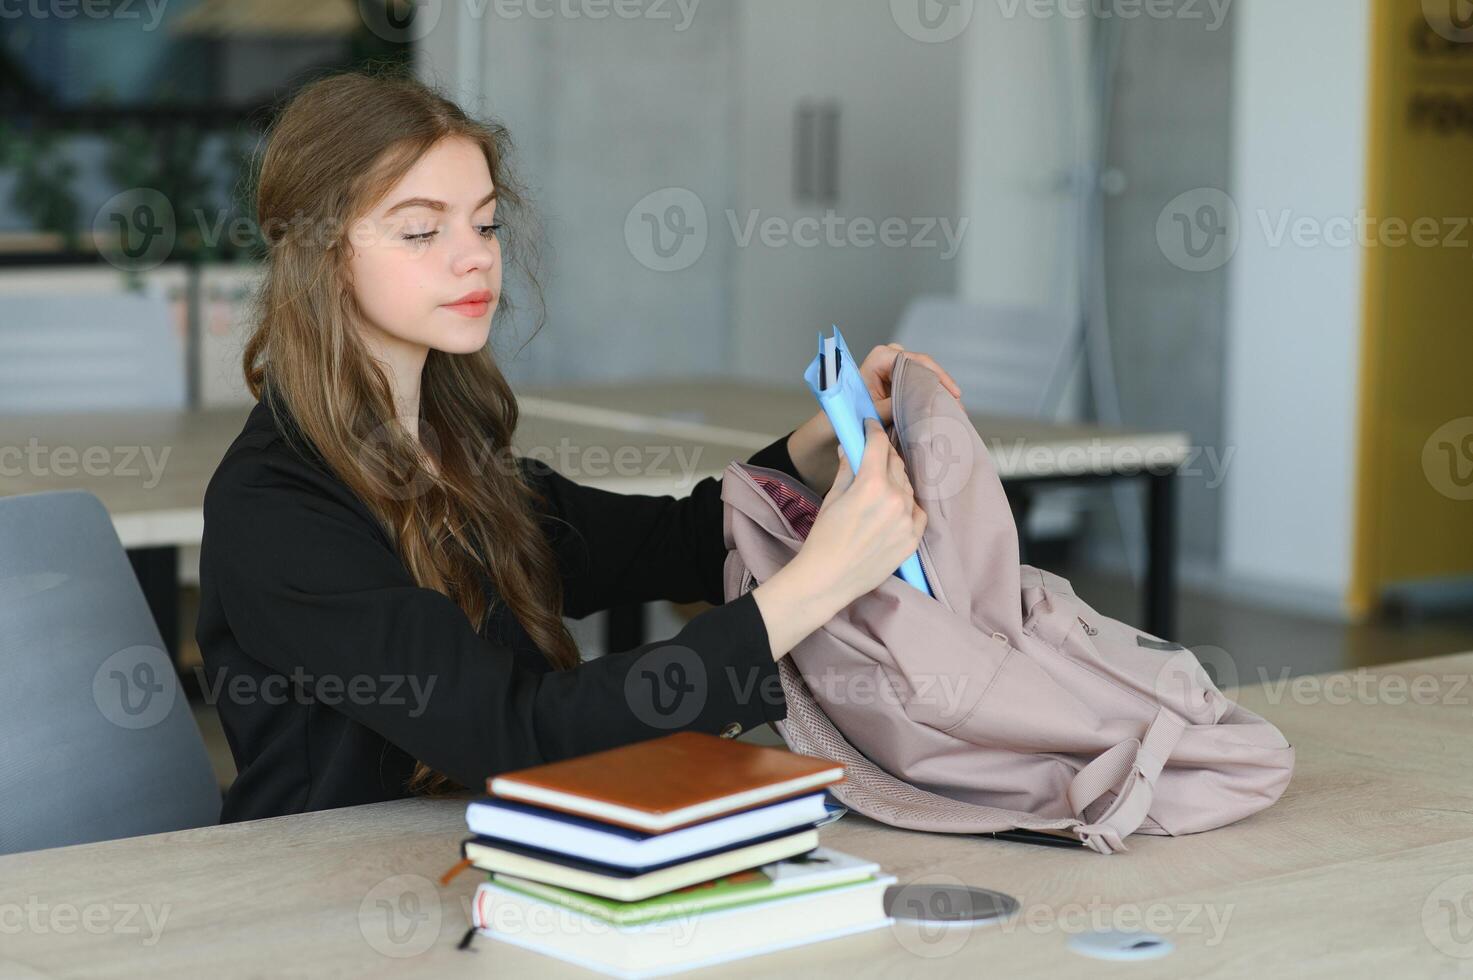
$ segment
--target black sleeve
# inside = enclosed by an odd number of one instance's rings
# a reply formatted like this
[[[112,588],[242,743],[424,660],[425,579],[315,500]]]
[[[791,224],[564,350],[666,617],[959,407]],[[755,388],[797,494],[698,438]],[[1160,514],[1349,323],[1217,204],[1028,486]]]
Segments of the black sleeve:
[[[696,483],[687,497],[623,494],[577,484],[539,460],[519,456],[524,471],[548,498],[543,527],[557,554],[565,586],[564,614],[575,619],[616,606],[661,600],[688,602],[703,600],[717,606],[723,602],[722,571],[726,556],[720,479],[711,476]],[[784,472],[801,480],[787,449],[788,434],[752,455],[746,462]]]
[[[477,787],[492,774],[628,743],[682,729],[719,733],[734,722],[745,729],[782,716],[785,708],[764,622],[751,594],[695,618],[673,638],[597,659],[570,670],[541,672],[517,665],[513,653],[484,639],[449,597],[416,584],[372,516],[345,486],[290,454],[246,447],[223,462],[206,494],[205,511],[220,602],[243,651],[273,670],[339,684],[358,675],[399,677],[430,692],[422,706],[344,698],[339,711],[466,787]]]

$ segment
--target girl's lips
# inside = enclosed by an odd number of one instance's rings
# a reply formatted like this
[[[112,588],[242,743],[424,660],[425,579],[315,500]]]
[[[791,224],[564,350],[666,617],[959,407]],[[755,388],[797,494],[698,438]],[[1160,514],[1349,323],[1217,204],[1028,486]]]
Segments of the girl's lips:
[[[444,308],[468,318],[477,318],[485,316],[489,309],[490,305],[489,301],[454,304],[447,304]]]

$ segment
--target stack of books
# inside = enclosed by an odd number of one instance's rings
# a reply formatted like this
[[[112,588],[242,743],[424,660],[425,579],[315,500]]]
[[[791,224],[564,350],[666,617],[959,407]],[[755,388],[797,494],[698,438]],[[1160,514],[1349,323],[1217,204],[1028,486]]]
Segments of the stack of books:
[[[842,767],[821,759],[687,731],[489,779],[488,797],[469,804],[463,857],[490,875],[475,893],[471,920],[480,933],[612,975],[637,978],[689,969],[887,926],[882,894],[895,880],[875,864],[818,845],[818,825],[826,820],[825,788],[843,779]]]

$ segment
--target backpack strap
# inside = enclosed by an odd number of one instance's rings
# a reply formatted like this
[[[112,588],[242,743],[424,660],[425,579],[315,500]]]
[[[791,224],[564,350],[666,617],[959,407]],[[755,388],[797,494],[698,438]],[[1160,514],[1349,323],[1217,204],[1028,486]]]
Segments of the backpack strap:
[[[1077,773],[1067,792],[1071,810],[1083,820],[1087,808],[1111,790],[1116,794],[1113,803],[1095,821],[1073,828],[1086,845],[1102,854],[1125,850],[1123,838],[1134,832],[1146,818],[1152,802],[1155,782],[1186,727],[1186,722],[1163,706],[1147,728],[1143,737],[1126,740],[1101,754]]]

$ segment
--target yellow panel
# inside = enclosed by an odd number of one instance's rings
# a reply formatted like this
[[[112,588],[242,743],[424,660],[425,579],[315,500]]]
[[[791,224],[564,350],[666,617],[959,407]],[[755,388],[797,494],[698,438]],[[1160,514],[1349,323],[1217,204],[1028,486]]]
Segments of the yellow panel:
[[[1358,459],[1356,548],[1349,605],[1357,612],[1367,612],[1385,585],[1414,579],[1473,574],[1473,288],[1473,24],[1452,19],[1467,5],[1459,0],[1374,0],[1367,210],[1357,232],[1366,262]],[[1439,6],[1446,6],[1450,17],[1437,16]]]

